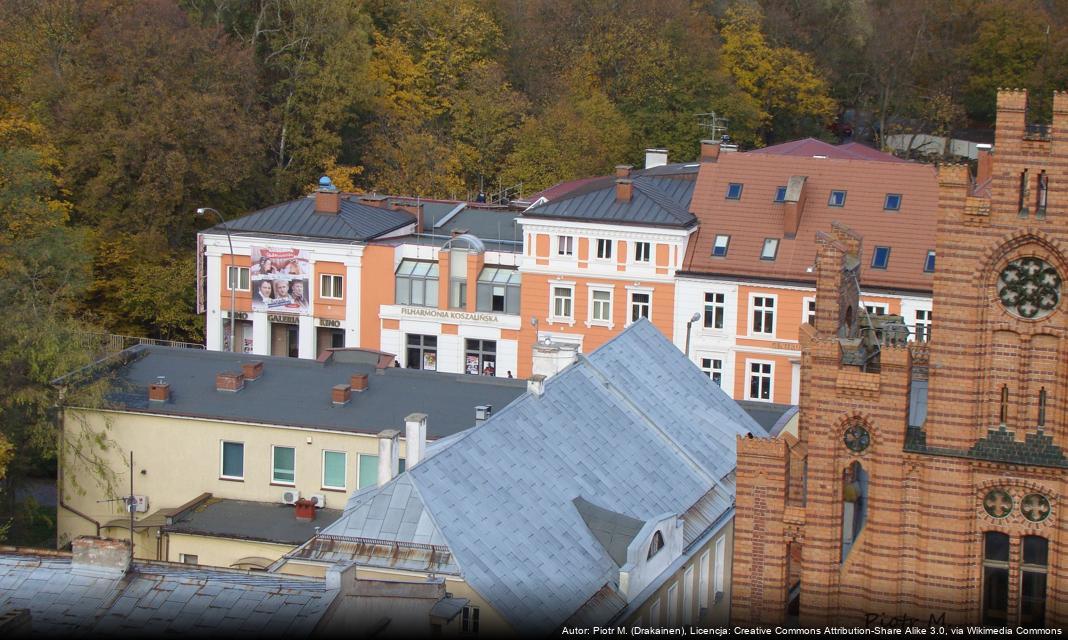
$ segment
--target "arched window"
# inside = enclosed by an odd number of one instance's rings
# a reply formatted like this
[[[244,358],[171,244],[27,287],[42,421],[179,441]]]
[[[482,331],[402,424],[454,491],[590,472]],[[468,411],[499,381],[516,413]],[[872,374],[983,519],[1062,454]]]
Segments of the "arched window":
[[[664,540],[660,531],[655,531],[648,549],[647,559],[650,559],[658,553],[664,546]]]
[[[1041,388],[1039,393],[1038,410],[1037,426],[1041,427],[1045,426],[1046,414],[1047,393],[1044,387]]]
[[[1023,536],[1022,542],[1020,625],[1026,627],[1045,627],[1045,616],[1046,590],[1048,567],[1048,542],[1045,538],[1038,536]]]
[[[866,520],[868,484],[868,476],[859,462],[854,462],[843,470],[842,481],[842,498],[843,502],[842,519],[842,546],[841,561],[845,561],[853,545],[863,528]]]
[[[1000,424],[1005,426],[1007,422],[1007,417],[1009,393],[1007,385],[1003,385],[1001,390],[999,416]]]
[[[1009,535],[997,532],[985,532],[984,538],[982,621],[984,625],[1003,626],[1007,623],[1008,611],[1009,551]]]

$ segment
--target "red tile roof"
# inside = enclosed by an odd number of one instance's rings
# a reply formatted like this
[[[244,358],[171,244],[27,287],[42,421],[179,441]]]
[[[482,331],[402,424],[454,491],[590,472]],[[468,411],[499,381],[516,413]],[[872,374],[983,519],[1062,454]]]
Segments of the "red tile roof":
[[[795,157],[806,157],[810,158],[820,156],[830,159],[861,160],[902,163],[907,161],[856,142],[837,146],[812,138],[806,138],[746,152],[750,154],[760,154]]]
[[[857,149],[843,149],[814,140],[804,140],[746,153],[721,153],[717,162],[706,162],[701,166],[690,209],[699,219],[699,228],[690,241],[684,267],[686,272],[807,282],[814,282],[814,275],[806,270],[814,264],[816,253],[815,232],[829,230],[833,221],[841,222],[863,236],[862,279],[864,286],[930,292],[934,275],[923,270],[928,251],[933,249],[938,200],[935,167],[915,162],[848,159],[845,155],[858,155]],[[796,235],[793,239],[784,238],[784,204],[774,202],[778,187],[787,185],[791,176],[806,176],[805,198]],[[872,257],[876,246],[891,247],[887,269],[871,269]],[[727,257],[711,257],[715,235],[730,235]],[[759,259],[765,238],[780,239],[776,260]],[[886,194],[902,194],[899,211],[883,210]],[[729,182],[744,184],[741,199],[725,199]],[[831,190],[847,191],[843,207],[828,206]],[[808,152],[818,149],[830,150],[824,158],[813,158]]]

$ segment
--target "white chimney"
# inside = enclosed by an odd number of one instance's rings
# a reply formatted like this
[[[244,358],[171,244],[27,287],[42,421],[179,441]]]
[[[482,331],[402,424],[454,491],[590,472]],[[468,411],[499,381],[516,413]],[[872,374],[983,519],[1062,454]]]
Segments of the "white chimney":
[[[668,162],[668,149],[648,148],[645,151],[645,169],[648,169],[666,165]]]
[[[412,413],[405,418],[406,458],[406,468],[410,469],[425,457],[426,443],[426,437],[427,415],[422,413]]]
[[[573,343],[557,343],[550,339],[537,342],[533,347],[532,374],[540,374],[547,378],[554,375],[575,361],[578,353],[578,345]]]
[[[381,431],[378,435],[379,443],[378,476],[378,486],[384,485],[394,478],[399,473],[399,431],[394,429]]]
[[[533,374],[528,380],[528,392],[535,396],[541,396],[544,392],[546,376],[539,374]]]

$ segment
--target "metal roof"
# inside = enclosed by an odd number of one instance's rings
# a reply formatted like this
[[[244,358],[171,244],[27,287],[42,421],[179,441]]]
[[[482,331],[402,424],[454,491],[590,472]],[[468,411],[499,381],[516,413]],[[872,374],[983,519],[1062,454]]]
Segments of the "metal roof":
[[[295,519],[295,507],[284,504],[213,498],[183,513],[163,529],[172,533],[183,533],[296,545],[304,543],[315,535],[317,528],[323,528],[337,520],[342,514],[341,509],[315,509],[316,519],[311,521],[303,521]]]
[[[623,203],[616,199],[615,178],[610,176],[581,182],[574,188],[544,203],[530,208],[523,215],[527,217],[561,218],[594,222],[619,223],[688,228],[696,224],[696,219],[689,209],[698,169],[696,165],[671,165],[633,174],[633,187],[631,199]]]
[[[342,195],[340,199],[340,212],[336,214],[316,213],[315,208],[315,196],[307,197],[271,206],[209,229],[205,233],[223,234],[228,229],[232,232],[294,236],[304,236],[312,238],[351,241],[366,241],[415,223],[415,216],[405,211],[380,208],[358,202],[354,196]]]

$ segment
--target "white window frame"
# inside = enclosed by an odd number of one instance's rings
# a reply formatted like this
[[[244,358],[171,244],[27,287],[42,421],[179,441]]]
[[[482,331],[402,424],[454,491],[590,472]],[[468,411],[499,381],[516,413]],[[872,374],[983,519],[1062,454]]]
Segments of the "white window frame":
[[[890,307],[888,303],[863,301],[862,300],[861,304],[869,315],[876,316],[882,315],[884,316],[889,314],[889,309]],[[875,309],[882,310],[881,314],[876,312]]]
[[[683,579],[682,599],[682,619],[683,623],[688,625],[694,623],[693,608],[693,593],[694,571],[694,566],[691,565],[685,568]]]
[[[704,300],[702,308],[702,318],[701,329],[710,332],[721,332],[726,331],[728,324],[727,317],[728,295],[725,291],[704,291],[703,296]],[[712,309],[713,326],[709,326],[705,324],[705,319],[710,308]],[[716,309],[721,310],[722,327],[715,326]],[[710,295],[714,297],[711,303],[707,299]],[[722,301],[716,300],[716,296],[722,297]]]
[[[720,258],[726,258],[729,251],[730,234],[716,234],[714,238],[711,257]],[[719,241],[721,238],[725,239],[723,246],[723,255],[716,255],[716,250],[719,245]]]
[[[780,243],[778,238],[769,237],[764,239],[761,250],[760,259],[764,261],[775,261],[777,257],[777,254]],[[772,249],[770,255],[768,255],[768,250],[769,244]]]
[[[586,327],[597,326],[603,326],[611,329],[615,327],[614,318],[614,287],[601,285],[588,285],[588,317],[586,323]],[[608,319],[606,320],[595,318],[594,313],[595,307],[594,292],[608,293],[609,298],[608,303]]]
[[[777,311],[779,307],[777,294],[761,293],[749,293],[749,302],[747,322],[748,336],[754,338],[775,338],[777,330]],[[771,314],[771,332],[758,332],[754,330],[753,315],[756,310],[755,298],[760,298],[771,299],[773,302]]]
[[[347,451],[324,449],[321,455],[321,488],[335,490],[347,490],[348,470]],[[338,486],[328,485],[326,482],[325,470],[326,472],[326,459],[327,453],[341,454],[343,457],[343,486]]]
[[[713,592],[716,604],[725,596],[725,587],[726,541],[725,537],[720,537],[715,543],[715,559],[714,582],[714,588]]]
[[[725,356],[718,354],[709,354],[708,356],[703,354],[699,355],[700,361],[700,369],[708,376],[711,381],[716,382],[712,374],[718,372],[720,376],[720,382],[717,384],[723,389],[724,375],[724,364],[726,360]],[[709,360],[709,366],[705,367],[705,360]],[[720,363],[718,368],[714,365],[717,361]]]
[[[594,255],[593,259],[597,261],[610,262],[614,259],[615,240],[610,238],[595,238]],[[607,256],[601,256],[601,246],[602,242],[608,248]]]
[[[933,319],[933,313],[931,309],[927,309],[917,308],[914,313],[915,322],[914,323],[914,333],[910,336],[910,340],[914,340],[918,339],[919,327],[924,326],[924,341],[929,341],[931,333],[931,327]],[[925,318],[921,319],[920,314],[925,314]]]
[[[746,359],[745,364],[745,386],[744,390],[745,400],[774,403],[774,395],[775,373],[775,361],[758,359]],[[768,398],[752,397],[751,392],[752,388],[751,386],[752,378],[754,374],[752,368],[754,364],[770,366],[770,371],[767,375],[768,379]],[[759,375],[762,377],[766,376],[762,371]]]
[[[648,241],[634,241],[632,250],[633,260],[634,264],[652,264],[652,257],[653,243]],[[643,252],[639,252],[639,248],[643,246],[647,249]],[[644,252],[644,260],[639,254]]]
[[[575,237],[570,235],[557,235],[557,249],[556,256],[559,257],[574,258],[574,241]]]
[[[220,459],[219,476],[221,479],[232,480],[239,480],[243,481],[245,479],[244,475],[240,476],[229,476],[224,473],[225,468],[224,464],[225,446],[227,444],[240,444],[242,448],[242,473],[245,467],[244,452],[245,443],[241,441],[220,440]]]
[[[635,293],[640,294],[647,294],[649,298],[648,307],[649,305],[649,315],[645,318],[652,323],[653,319],[654,302],[653,297],[654,292],[652,288],[627,286],[628,293],[627,296],[628,304],[626,310],[626,321],[625,326],[629,326],[635,322],[633,319],[633,310],[634,302],[633,297]]]
[[[296,486],[297,446],[276,445],[271,444],[271,453],[269,461],[270,469],[270,484],[282,486]],[[292,468],[293,477],[293,481],[285,481],[276,479],[275,474],[275,449],[293,449],[293,470]]]
[[[574,326],[575,306],[575,282],[550,281],[549,311],[548,316],[550,324],[555,323],[564,323],[570,326]],[[570,289],[570,316],[560,316],[556,315],[556,288],[566,289]]]
[[[815,310],[816,298],[813,296],[803,297],[802,304],[803,304],[802,313],[803,320],[814,326],[815,320]]]
[[[711,604],[709,598],[710,576],[710,567],[709,565],[711,554],[710,550],[706,549],[700,556],[699,567],[699,584],[698,597],[701,608],[707,608]]]
[[[669,586],[667,593],[668,606],[667,615],[667,626],[670,628],[676,627],[678,623],[678,615],[679,611],[678,600],[678,594],[679,590],[677,581]]]
[[[321,298],[340,300],[344,299],[344,280],[343,276],[335,274],[325,274],[320,274],[320,289],[319,294]],[[325,286],[327,282],[331,283],[330,287]],[[328,295],[328,289],[331,294]]]
[[[179,562],[182,564],[195,565],[199,565],[199,554],[193,554],[179,553]],[[195,560],[191,562],[189,560],[191,558]]]
[[[250,267],[241,266],[232,266],[228,264],[226,267],[226,282],[225,291],[233,290],[231,284],[233,280],[232,275],[232,271],[236,269],[237,273],[237,286],[236,291],[251,291]],[[245,287],[241,287],[242,281],[242,276],[244,276]]]

